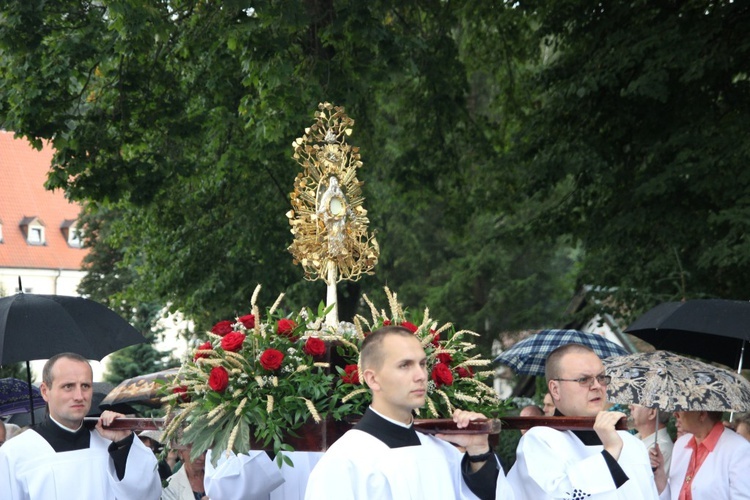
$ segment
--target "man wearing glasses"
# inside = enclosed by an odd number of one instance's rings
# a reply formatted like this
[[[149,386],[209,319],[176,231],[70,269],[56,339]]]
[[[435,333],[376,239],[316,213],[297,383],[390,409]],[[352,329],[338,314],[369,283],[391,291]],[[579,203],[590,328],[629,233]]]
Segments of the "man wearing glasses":
[[[586,499],[590,500],[611,499],[657,499],[658,496],[648,455],[644,444],[626,431],[617,431],[614,426],[626,414],[606,410],[606,387],[610,380],[599,357],[588,347],[577,344],[568,344],[557,349],[548,356],[545,367],[548,389],[557,409],[554,415],[574,417],[596,417],[593,430],[577,431],[562,431],[547,427],[534,427],[524,435],[518,445],[516,462],[508,475],[508,480],[515,491],[517,498],[538,500],[545,499]]]

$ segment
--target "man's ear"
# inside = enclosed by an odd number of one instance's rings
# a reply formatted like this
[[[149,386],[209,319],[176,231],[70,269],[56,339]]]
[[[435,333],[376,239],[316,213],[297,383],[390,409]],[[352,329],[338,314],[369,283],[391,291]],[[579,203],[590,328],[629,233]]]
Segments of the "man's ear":
[[[551,379],[548,383],[548,391],[552,397],[554,402],[560,400],[559,388],[559,384],[555,381]]]
[[[45,402],[49,402],[48,390],[49,390],[44,381],[40,385],[40,392]]]
[[[658,418],[658,409],[652,408],[650,408],[649,411],[648,415],[648,419],[650,420]]]
[[[370,369],[365,369],[363,375],[363,379],[366,385],[373,391],[379,391],[380,387],[377,376],[374,370]]]

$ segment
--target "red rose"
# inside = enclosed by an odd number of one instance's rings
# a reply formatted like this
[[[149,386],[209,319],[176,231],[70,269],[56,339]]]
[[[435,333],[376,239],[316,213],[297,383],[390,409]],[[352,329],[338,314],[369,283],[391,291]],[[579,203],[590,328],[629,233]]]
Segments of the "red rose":
[[[345,375],[342,375],[342,382],[350,384],[360,384],[358,373],[358,366],[355,364],[345,365],[344,372],[345,370]]]
[[[229,375],[226,369],[223,366],[213,367],[210,373],[208,383],[211,388],[212,389],[217,392],[223,392],[227,387],[229,383]]]
[[[253,329],[255,326],[255,319],[253,314],[248,314],[238,318],[238,322],[242,323],[246,329]]]
[[[233,331],[232,322],[228,320],[224,320],[217,323],[212,327],[211,332],[217,335],[223,336]]]
[[[325,342],[319,339],[320,338],[311,337],[307,339],[304,347],[304,351],[308,354],[312,356],[320,356],[324,354],[326,350]]]
[[[184,402],[189,402],[190,398],[186,391],[188,391],[187,387],[183,386],[178,386],[180,387],[174,387],[172,391],[175,394],[180,394],[179,399],[180,399]]]
[[[297,326],[293,320],[283,318],[277,321],[277,333],[282,336],[288,337],[290,340],[294,341],[298,340],[298,336],[293,335],[294,330]]]
[[[284,354],[278,350],[272,349],[267,349],[260,355],[260,363],[265,370],[273,371],[279,369],[284,358]]]
[[[444,363],[449,365],[452,360],[452,357],[450,353],[444,352],[436,355],[436,357],[440,363]]]
[[[474,374],[470,367],[457,367],[456,371],[460,378],[473,378]]]
[[[453,381],[453,375],[450,369],[446,364],[442,363],[438,363],[433,367],[431,375],[432,380],[436,383],[437,387],[444,385],[452,385]]]
[[[418,329],[418,327],[412,323],[407,321],[403,321],[400,325],[402,327],[408,330],[412,333],[416,333]]]
[[[201,353],[197,352],[197,351],[206,350],[210,350],[214,349],[210,341],[207,341],[202,344],[198,346],[194,355],[194,360],[196,360],[200,358],[206,358],[210,355],[207,353]]]
[[[246,337],[247,336],[243,334],[238,332],[232,332],[225,335],[221,340],[221,347],[226,351],[230,351],[237,352],[241,347]]]
[[[391,325],[391,321],[389,320],[384,320],[383,322],[383,326],[387,326]]]

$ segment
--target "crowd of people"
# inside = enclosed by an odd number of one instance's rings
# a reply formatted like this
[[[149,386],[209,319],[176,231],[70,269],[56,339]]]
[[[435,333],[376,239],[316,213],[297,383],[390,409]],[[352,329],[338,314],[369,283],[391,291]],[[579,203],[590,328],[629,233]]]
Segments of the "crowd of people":
[[[675,412],[678,440],[673,443],[667,427],[671,414],[634,405],[629,408],[631,432],[615,428],[626,415],[608,405],[606,388],[610,380],[599,357],[588,347],[570,343],[551,352],[546,363],[547,390],[542,407],[524,407],[520,414],[594,418],[592,430],[562,430],[540,425],[526,431],[518,443],[515,462],[506,474],[486,434],[464,433],[429,435],[414,431],[412,412],[424,405],[428,380],[424,348],[408,329],[391,325],[369,334],[361,349],[362,378],[372,394],[372,403],[358,423],[324,452],[291,452],[293,465],[278,466],[265,451],[237,455],[229,452],[213,458],[210,451],[193,458],[190,443],[164,443],[160,433],[149,431],[139,434],[107,427],[122,414],[105,410],[93,428],[86,427],[83,417],[89,412],[93,385],[91,368],[85,358],[68,352],[52,357],[45,365],[40,389],[49,411],[43,423],[12,436],[0,421],[0,491],[4,500],[53,500],[73,497],[85,499],[251,500],[451,498],[462,499],[674,499],[750,499],[750,421],[739,415],[728,426],[719,412]],[[452,418],[459,430],[485,415],[457,409]]]

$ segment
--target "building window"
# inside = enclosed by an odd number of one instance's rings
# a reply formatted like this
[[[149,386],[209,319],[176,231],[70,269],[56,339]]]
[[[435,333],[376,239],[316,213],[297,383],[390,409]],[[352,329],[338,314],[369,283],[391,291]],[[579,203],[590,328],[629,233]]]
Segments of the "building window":
[[[37,217],[26,217],[21,221],[20,226],[26,238],[27,243],[31,245],[46,245],[46,239],[44,223]]]
[[[68,239],[68,245],[75,248],[81,248],[83,244],[81,238],[80,234],[77,228],[72,228],[69,232]]]
[[[32,244],[43,244],[43,231],[41,227],[30,227],[29,230],[28,242]]]
[[[83,243],[80,230],[75,226],[75,220],[67,219],[63,221],[61,227],[61,231],[68,245],[73,248],[83,248]]]

